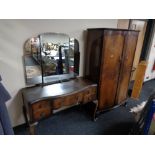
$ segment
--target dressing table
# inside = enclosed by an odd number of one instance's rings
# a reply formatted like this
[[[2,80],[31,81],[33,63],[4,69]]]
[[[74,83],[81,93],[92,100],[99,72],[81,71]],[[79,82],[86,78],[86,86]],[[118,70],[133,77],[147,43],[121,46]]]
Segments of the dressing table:
[[[26,121],[30,128],[30,134],[34,134],[35,132],[35,125],[37,125],[38,121],[40,121],[52,115],[55,111],[55,110],[74,105],[83,104],[91,102],[96,100],[96,96],[97,84],[93,83],[88,80],[82,78],[78,78],[67,82],[60,83],[44,86],[45,87],[39,86],[29,88],[25,88],[22,90],[24,106],[24,114]],[[97,108],[97,104],[96,103],[96,108],[94,109],[93,118],[95,118],[95,109]]]
[[[95,113],[97,109],[97,101],[96,103],[97,95],[97,84],[86,79],[78,77],[79,71],[79,45],[77,40],[73,38],[69,38],[69,36],[64,34],[49,33],[45,33],[31,38],[26,41],[24,47],[24,62],[26,83],[28,84],[28,87],[22,89],[23,107],[23,111],[26,123],[29,127],[30,134],[35,134],[35,128],[38,122],[51,116],[56,113],[56,112],[69,107],[75,105],[90,103],[94,102],[93,115],[92,115],[95,120]]]

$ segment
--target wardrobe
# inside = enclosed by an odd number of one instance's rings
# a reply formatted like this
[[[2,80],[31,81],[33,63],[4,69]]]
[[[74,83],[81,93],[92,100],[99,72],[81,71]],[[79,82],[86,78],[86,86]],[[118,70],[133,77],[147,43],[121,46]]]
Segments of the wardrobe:
[[[138,31],[119,29],[113,29],[98,28],[94,29],[87,29],[87,40],[85,56],[85,77],[90,80],[98,84],[97,90],[98,108],[99,111],[103,111],[125,103],[128,96],[128,88],[132,71],[132,67],[135,54],[136,46],[139,32]]]

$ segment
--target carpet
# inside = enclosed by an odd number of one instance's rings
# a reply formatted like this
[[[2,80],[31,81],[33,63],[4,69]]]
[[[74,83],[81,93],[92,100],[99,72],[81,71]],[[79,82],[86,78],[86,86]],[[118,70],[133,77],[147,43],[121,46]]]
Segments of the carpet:
[[[133,113],[130,112],[130,109],[134,107],[147,100],[154,90],[155,86],[155,80],[152,80],[145,83],[144,83],[139,100],[136,100],[129,98],[127,102],[127,106],[125,107],[121,106],[117,108],[107,112],[99,116],[98,120],[96,122],[92,121],[92,120],[89,114],[85,109],[85,107],[77,106],[71,108],[60,112],[47,119],[44,120],[39,123],[36,129],[36,134],[41,135],[127,135],[135,123],[136,122]],[[29,134],[27,128],[23,125],[22,125],[15,128],[14,129],[15,134],[20,135],[25,135]]]

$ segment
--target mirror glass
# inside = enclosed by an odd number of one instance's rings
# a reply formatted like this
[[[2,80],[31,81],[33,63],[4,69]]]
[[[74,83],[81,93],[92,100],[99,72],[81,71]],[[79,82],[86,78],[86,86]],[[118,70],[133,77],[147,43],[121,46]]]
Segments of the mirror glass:
[[[24,47],[24,63],[25,71],[26,83],[29,84],[39,84],[43,82],[44,83],[53,83],[61,81],[69,80],[71,78],[78,76],[79,72],[79,45],[77,40],[73,38],[71,38],[67,35],[66,34],[54,33],[43,33],[29,39],[25,42]]]

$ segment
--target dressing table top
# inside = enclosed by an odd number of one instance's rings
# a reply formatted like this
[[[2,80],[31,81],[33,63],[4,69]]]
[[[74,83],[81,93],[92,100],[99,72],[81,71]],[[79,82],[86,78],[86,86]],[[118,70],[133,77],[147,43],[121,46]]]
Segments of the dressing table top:
[[[33,104],[33,103],[43,99],[54,98],[52,99],[59,97],[66,96],[67,94],[71,94],[77,92],[79,92],[88,88],[88,87],[97,86],[97,84],[93,83],[90,81],[83,78],[78,78],[71,80],[67,82],[59,83],[54,84],[45,86],[37,86],[29,88],[24,88],[22,91],[23,97],[29,104]]]

